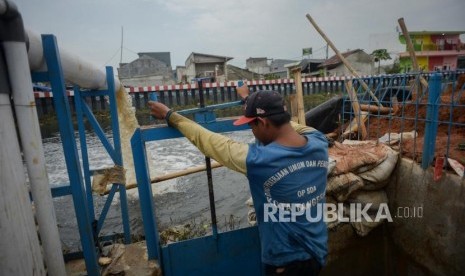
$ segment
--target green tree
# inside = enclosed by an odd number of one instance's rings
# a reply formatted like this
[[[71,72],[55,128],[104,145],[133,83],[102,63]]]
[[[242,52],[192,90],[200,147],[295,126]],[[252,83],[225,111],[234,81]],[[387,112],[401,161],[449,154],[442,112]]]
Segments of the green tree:
[[[380,61],[383,60],[390,60],[391,58],[388,52],[387,53],[387,49],[375,49],[371,54],[374,58],[375,62],[378,62],[378,74],[380,74]]]
[[[396,58],[392,66],[391,67],[386,69],[386,73],[389,74],[397,74],[401,72],[401,70],[400,61],[397,59]]]

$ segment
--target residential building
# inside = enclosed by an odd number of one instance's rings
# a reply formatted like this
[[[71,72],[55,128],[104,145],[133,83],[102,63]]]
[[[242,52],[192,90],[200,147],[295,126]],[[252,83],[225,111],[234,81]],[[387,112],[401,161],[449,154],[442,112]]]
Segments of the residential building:
[[[325,61],[324,59],[304,59],[302,60],[287,64],[285,66],[287,69],[287,78],[292,78],[292,71],[298,68],[300,68],[302,76],[304,77],[306,76],[310,76],[319,75],[321,70],[317,67]]]
[[[232,57],[212,55],[208,54],[204,54],[192,52],[186,60],[185,65],[186,69],[185,74],[187,81],[190,82],[193,78],[198,77],[211,77],[216,79],[216,81],[228,81],[227,61],[234,59]]]
[[[287,68],[284,66],[287,64],[289,64],[297,61],[293,60],[283,59],[274,59],[271,61],[270,68],[270,73],[267,75],[271,75],[272,77],[279,78],[287,78],[288,74],[287,72],[288,72]]]
[[[421,31],[417,32],[408,32],[412,42],[416,57],[420,70],[424,71],[453,70],[465,65],[465,45],[461,42],[460,37],[461,34],[465,34],[465,31]],[[412,62],[406,45],[405,50],[406,51],[399,54],[400,65],[403,72],[408,72],[413,70]],[[399,39],[402,44],[406,44],[405,38],[402,34],[399,35]]]
[[[176,78],[176,82],[179,83],[188,83],[186,73],[186,67],[184,66],[176,66],[176,72],[175,74]]]
[[[173,67],[171,65],[171,59],[170,52],[142,52],[137,54],[140,57],[144,56],[148,56],[158,60],[164,63],[169,67]]]
[[[264,78],[262,74],[256,73],[248,69],[243,69],[229,64],[227,65],[228,71],[228,80],[255,80],[262,79]]]
[[[246,61],[246,69],[247,69],[252,72],[259,74],[265,74],[270,73],[270,66],[268,63],[268,59],[265,57],[259,57],[255,58],[249,57]]]
[[[174,84],[173,72],[171,67],[170,52],[153,52],[151,53],[138,53],[139,58],[129,63],[122,63],[118,69],[118,76],[125,86],[140,86],[157,85]]]
[[[357,49],[341,53],[359,75],[369,75],[374,73],[374,61],[373,57],[365,52],[361,49]],[[318,66],[320,69],[324,70],[324,74],[327,76],[348,76],[353,75],[346,67],[338,56],[334,55]]]

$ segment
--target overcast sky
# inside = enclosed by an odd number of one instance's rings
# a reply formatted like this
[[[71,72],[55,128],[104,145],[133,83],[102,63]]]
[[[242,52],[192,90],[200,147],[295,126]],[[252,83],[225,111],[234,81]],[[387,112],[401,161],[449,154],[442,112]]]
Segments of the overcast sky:
[[[301,59],[302,48],[313,47],[313,58],[324,58],[326,44],[304,15],[310,14],[340,51],[361,48],[369,53],[376,48],[387,48],[391,52],[397,52],[402,48],[395,37],[398,18],[403,17],[409,31],[465,31],[465,0],[264,0],[93,0],[14,0],[22,14],[26,26],[38,33],[51,33],[57,37],[59,45],[99,66],[111,65],[116,67],[120,60],[121,34],[121,27],[124,26],[123,62],[130,62],[137,58],[136,52],[145,52],[170,51],[173,70],[176,65],[184,65],[186,59],[191,52],[195,52],[234,57],[230,63],[245,68],[245,60],[250,57],[265,57],[277,59]]]

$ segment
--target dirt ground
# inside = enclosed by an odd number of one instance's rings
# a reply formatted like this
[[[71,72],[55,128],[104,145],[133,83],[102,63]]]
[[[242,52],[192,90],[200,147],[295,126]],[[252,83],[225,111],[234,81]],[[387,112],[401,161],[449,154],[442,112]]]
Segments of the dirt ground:
[[[435,157],[446,155],[448,149],[448,157],[454,159],[465,166],[465,149],[459,149],[459,145],[465,144],[465,126],[457,126],[456,123],[465,124],[465,92],[460,93],[460,88],[465,84],[465,75],[461,75],[458,80],[454,93],[451,85],[447,85],[440,97],[441,99],[439,110],[439,122],[436,142]],[[392,133],[409,132],[413,130],[417,131],[418,135],[416,139],[403,141],[402,145],[399,146],[403,156],[421,162],[423,149],[427,103],[427,96],[421,97],[418,106],[414,102],[406,103],[404,107],[400,107],[398,112],[391,118],[379,118],[371,116],[366,124],[369,140],[375,140],[387,133]],[[450,141],[448,141],[448,133],[450,133]],[[415,118],[417,118],[417,125],[415,125]],[[449,149],[446,148],[449,143]],[[452,121],[452,124],[447,123]]]

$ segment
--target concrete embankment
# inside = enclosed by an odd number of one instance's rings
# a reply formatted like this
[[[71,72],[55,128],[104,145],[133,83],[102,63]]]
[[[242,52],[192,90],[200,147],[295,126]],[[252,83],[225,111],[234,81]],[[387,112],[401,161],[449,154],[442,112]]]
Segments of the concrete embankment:
[[[396,247],[400,248],[414,261],[420,264],[430,273],[436,275],[465,275],[465,225],[465,181],[454,173],[444,173],[441,179],[436,183],[433,179],[433,172],[431,168],[424,171],[416,163],[404,158],[399,164],[390,184],[386,189],[388,194],[390,209],[400,213],[393,222],[388,224],[389,232]],[[422,207],[422,217],[412,218],[413,207]],[[410,207],[410,218],[398,217],[405,215],[403,209]]]
[[[393,220],[375,229],[366,237],[359,237],[349,224],[342,224],[329,233],[329,255],[327,267],[323,270],[322,275],[433,275],[465,275],[465,263],[463,262],[465,254],[465,181],[453,173],[444,173],[441,179],[437,182],[433,181],[432,168],[423,171],[419,165],[412,161],[404,158],[399,161],[397,166],[386,189],[389,200],[389,207]]]

